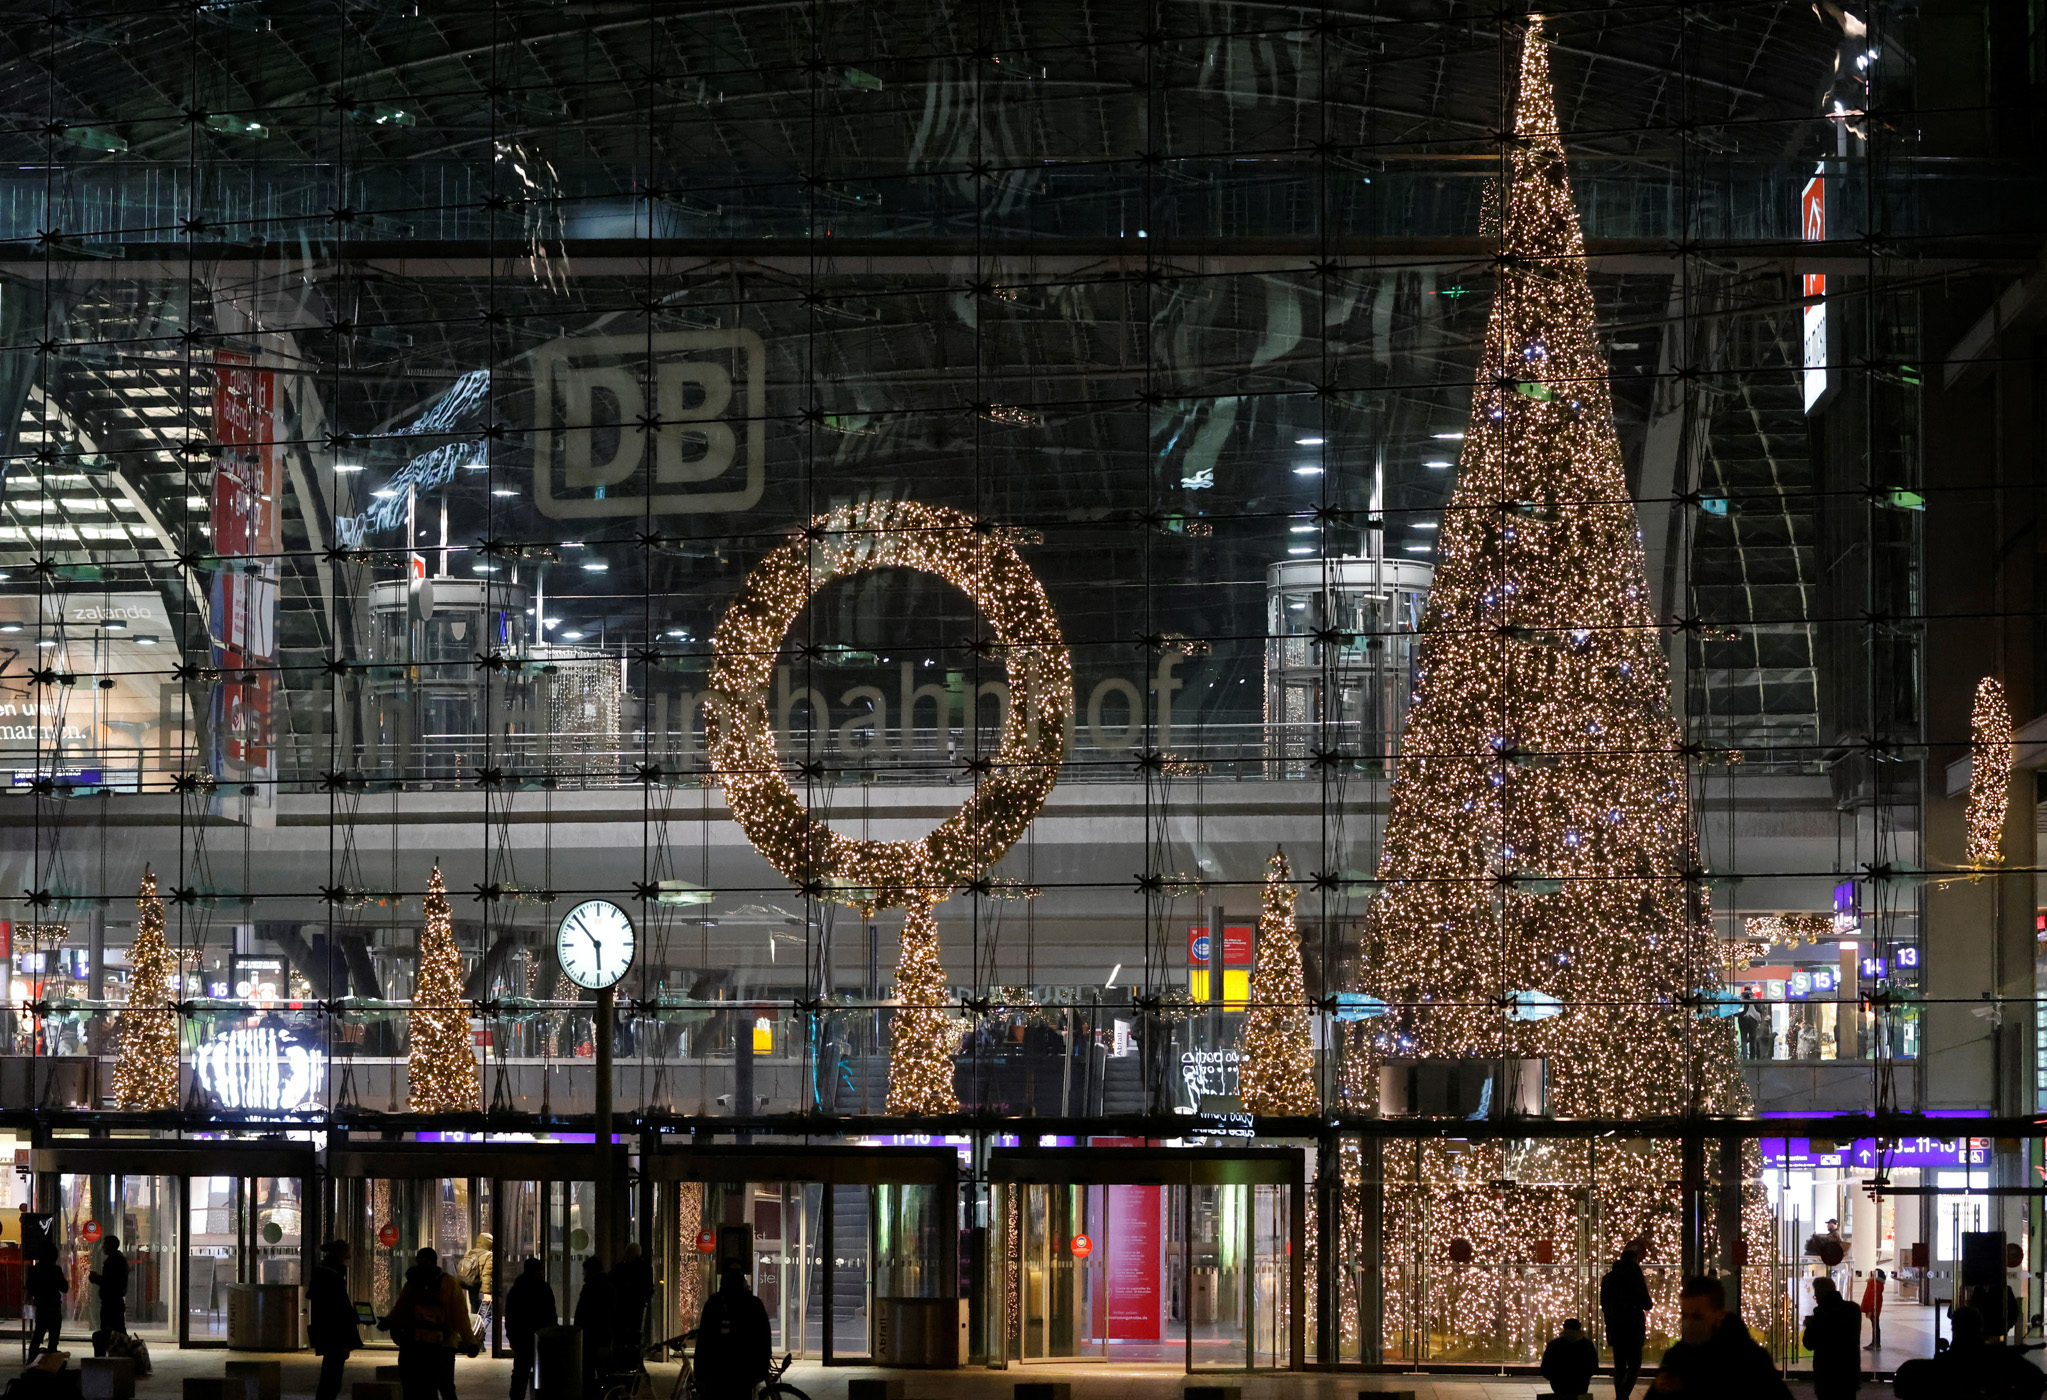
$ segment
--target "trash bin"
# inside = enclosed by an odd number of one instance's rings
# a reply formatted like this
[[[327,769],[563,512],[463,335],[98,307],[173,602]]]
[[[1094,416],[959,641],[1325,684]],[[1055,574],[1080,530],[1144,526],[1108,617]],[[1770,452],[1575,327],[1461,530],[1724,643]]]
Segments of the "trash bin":
[[[579,1327],[571,1326],[555,1326],[539,1329],[535,1339],[535,1357],[536,1373],[534,1389],[536,1400],[582,1400],[583,1380],[583,1336]]]
[[[231,1349],[246,1351],[296,1351],[301,1349],[299,1286],[295,1284],[271,1284],[237,1283],[228,1286],[228,1344]]]

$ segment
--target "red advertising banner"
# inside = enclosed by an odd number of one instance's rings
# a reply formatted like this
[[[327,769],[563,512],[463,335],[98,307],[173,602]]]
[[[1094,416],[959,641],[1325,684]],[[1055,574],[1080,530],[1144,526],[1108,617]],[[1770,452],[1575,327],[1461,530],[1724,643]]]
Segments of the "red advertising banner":
[[[1255,926],[1226,926],[1224,930],[1224,960],[1227,967],[1249,967],[1253,965],[1255,944]],[[1191,966],[1208,966],[1211,937],[1206,925],[1189,927],[1188,958]]]
[[[212,552],[221,559],[211,590],[211,633],[225,675],[216,690],[213,721],[221,758],[250,770],[270,765],[274,677],[265,663],[276,658],[277,589],[277,388],[275,375],[241,352],[217,350],[213,407],[214,435],[219,448],[211,489]]]
[[[1112,1341],[1160,1341],[1162,1333],[1161,1262],[1162,1186],[1110,1185],[1103,1188],[1107,1194],[1107,1227],[1102,1245],[1107,1318],[1105,1336]]]
[[[1825,188],[1823,176],[1815,175],[1804,187],[1800,195],[1802,237],[1804,241],[1825,241],[1827,237],[1826,228]],[[1823,273],[1806,272],[1802,278],[1802,294],[1807,298],[1824,295],[1826,290],[1826,279]]]

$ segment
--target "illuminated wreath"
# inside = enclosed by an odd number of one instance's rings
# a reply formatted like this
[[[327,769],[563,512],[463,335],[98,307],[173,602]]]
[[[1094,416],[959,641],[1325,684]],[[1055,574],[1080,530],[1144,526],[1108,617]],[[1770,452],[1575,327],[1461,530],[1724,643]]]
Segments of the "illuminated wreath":
[[[1011,533],[946,507],[886,501],[843,506],[817,518],[757,565],[713,634],[711,760],[733,814],[751,842],[776,869],[806,892],[869,912],[884,908],[929,909],[956,889],[976,883],[1022,834],[1055,784],[1064,755],[1072,698],[1072,664],[1044,588],[1014,547]],[[858,841],[834,832],[806,808],[788,781],[768,717],[769,692],[782,639],[808,601],[828,582],[881,568],[905,568],[938,575],[973,599],[993,637],[974,643],[976,650],[1004,660],[1011,692],[997,753],[980,774],[974,795],[921,841]]]

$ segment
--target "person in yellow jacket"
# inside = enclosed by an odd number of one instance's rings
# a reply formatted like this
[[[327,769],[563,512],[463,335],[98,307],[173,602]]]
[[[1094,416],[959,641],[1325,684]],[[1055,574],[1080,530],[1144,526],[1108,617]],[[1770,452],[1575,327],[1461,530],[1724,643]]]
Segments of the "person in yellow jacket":
[[[457,1350],[474,1357],[480,1350],[480,1340],[471,1322],[466,1296],[458,1280],[440,1269],[437,1252],[430,1247],[419,1250],[403,1288],[383,1324],[398,1345],[403,1400],[457,1400],[453,1369]]]

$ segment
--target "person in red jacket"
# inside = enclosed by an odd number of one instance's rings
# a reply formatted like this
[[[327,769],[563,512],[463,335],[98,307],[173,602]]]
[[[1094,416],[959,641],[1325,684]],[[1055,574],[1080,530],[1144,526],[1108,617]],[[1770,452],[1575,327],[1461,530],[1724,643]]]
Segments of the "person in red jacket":
[[[1865,1349],[1872,1351],[1879,1350],[1881,1343],[1880,1316],[1882,1311],[1887,1274],[1884,1270],[1877,1268],[1872,1271],[1865,1285],[1860,1301],[1861,1310],[1869,1321],[1872,1339]]]

